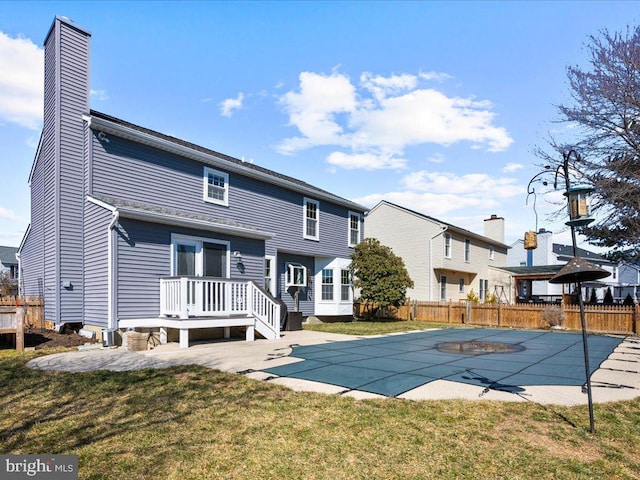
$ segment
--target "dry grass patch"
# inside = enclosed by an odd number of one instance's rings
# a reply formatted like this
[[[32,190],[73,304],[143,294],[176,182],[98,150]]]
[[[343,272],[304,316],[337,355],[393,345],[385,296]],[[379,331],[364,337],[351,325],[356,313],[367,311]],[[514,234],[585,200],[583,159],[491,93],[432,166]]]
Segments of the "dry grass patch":
[[[99,372],[75,374],[30,371],[23,365],[32,354],[0,354],[0,451],[8,453],[69,453],[79,455],[80,479],[267,479],[280,478],[325,479],[379,478],[392,479],[461,478],[640,478],[640,453],[633,446],[640,442],[640,400],[596,406],[596,435],[589,435],[587,407],[565,408],[522,403],[455,401],[433,401],[417,402],[398,400],[359,401],[338,396],[295,392],[270,384],[194,366],[132,372]]]

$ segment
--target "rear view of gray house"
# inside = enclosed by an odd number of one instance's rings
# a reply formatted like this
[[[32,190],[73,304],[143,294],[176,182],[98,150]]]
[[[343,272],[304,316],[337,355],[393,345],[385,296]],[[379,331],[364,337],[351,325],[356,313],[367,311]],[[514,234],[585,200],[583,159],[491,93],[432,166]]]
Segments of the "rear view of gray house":
[[[29,295],[42,292],[45,298],[45,318],[57,325],[72,324],[106,333],[109,342],[118,328],[159,327],[164,335],[169,327],[180,331],[181,344],[187,347],[190,329],[208,327],[245,327],[248,341],[256,330],[267,339],[278,337],[283,304],[290,312],[296,308],[304,315],[331,316],[352,315],[352,296],[348,269],[350,253],[363,236],[364,207],[301,181],[90,109],[89,100],[89,33],[64,17],[56,17],[45,41],[45,97],[44,126],[29,180],[31,191],[31,222],[19,250],[22,293]]]

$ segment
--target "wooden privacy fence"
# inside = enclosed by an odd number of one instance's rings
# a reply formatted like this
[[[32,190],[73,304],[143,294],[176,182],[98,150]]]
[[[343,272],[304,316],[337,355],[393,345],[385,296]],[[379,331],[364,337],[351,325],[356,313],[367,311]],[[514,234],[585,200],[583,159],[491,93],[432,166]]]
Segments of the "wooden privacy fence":
[[[25,308],[18,306],[0,306],[0,335],[10,335],[14,346],[19,351],[24,351],[24,326]]]
[[[44,303],[42,297],[36,296],[30,296],[28,297],[0,297],[0,307],[14,307],[17,305],[26,305],[27,307],[26,314],[24,320],[24,329],[45,329],[46,326],[44,318]]]
[[[530,329],[548,328],[553,325],[558,325],[571,330],[581,330],[581,324],[579,307],[575,305],[525,304],[483,304],[472,302],[428,302],[408,301],[398,308],[388,307],[379,311],[377,317],[395,318],[401,320],[415,320],[442,323],[478,325]],[[615,334],[640,334],[640,306],[598,305],[585,305],[585,318],[587,329],[591,332]],[[365,317],[373,305],[356,304],[354,310],[357,317]]]

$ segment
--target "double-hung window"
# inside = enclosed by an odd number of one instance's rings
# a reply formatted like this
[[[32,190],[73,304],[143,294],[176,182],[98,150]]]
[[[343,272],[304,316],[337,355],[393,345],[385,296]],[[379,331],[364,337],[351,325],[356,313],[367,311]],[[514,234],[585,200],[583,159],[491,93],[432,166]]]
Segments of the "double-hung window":
[[[359,243],[361,234],[361,215],[353,212],[349,212],[349,218],[348,243],[349,247],[355,247]]]
[[[452,256],[452,238],[451,234],[445,232],[444,237],[444,254],[445,258],[451,258]]]
[[[470,240],[465,238],[464,262],[470,262]]]
[[[321,296],[322,300],[332,301],[334,297],[334,278],[333,269],[322,269],[322,277]]]
[[[441,275],[440,278],[440,298],[443,302],[447,300],[447,278],[445,275]]]
[[[489,249],[489,260],[494,260],[495,258],[495,250],[493,246],[490,246]]]
[[[304,198],[303,207],[303,239],[319,240],[319,216],[320,210],[318,201],[306,198]]]
[[[229,177],[227,173],[213,169],[208,167],[204,167],[204,200],[207,202],[228,206]]]
[[[351,275],[349,269],[341,269],[341,301],[350,301],[351,285]]]

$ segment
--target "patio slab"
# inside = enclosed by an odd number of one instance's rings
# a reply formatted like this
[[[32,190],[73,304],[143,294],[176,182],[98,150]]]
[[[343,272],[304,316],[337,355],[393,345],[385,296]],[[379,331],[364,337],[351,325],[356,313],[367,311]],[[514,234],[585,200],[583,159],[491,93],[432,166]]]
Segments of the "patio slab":
[[[284,332],[280,340],[258,340],[251,343],[235,340],[197,343],[188,349],[180,349],[178,343],[162,345],[150,351],[132,353],[120,348],[75,352],[39,357],[29,362],[28,367],[51,370],[82,371],[106,369],[121,370],[145,368],[165,368],[172,365],[197,364],[219,370],[246,375],[250,378],[282,385],[294,390],[337,394],[359,399],[377,399],[391,397],[415,400],[461,398],[477,400],[532,401],[536,403],[574,405],[587,403],[587,395],[582,392],[584,369],[580,334],[471,328],[424,331],[365,337],[358,337],[309,331]],[[591,361],[594,402],[606,402],[640,397],[640,340],[636,337],[612,337],[589,335],[589,347],[599,356]],[[509,354],[489,354],[472,357],[439,352],[435,347],[438,343],[452,339],[519,342],[531,349]],[[539,357],[545,344],[556,345],[555,354]],[[295,355],[314,354],[315,359],[303,359]],[[550,342],[545,335],[558,335],[558,340]],[[383,351],[387,357],[375,355]],[[457,360],[465,365],[455,365]]]

